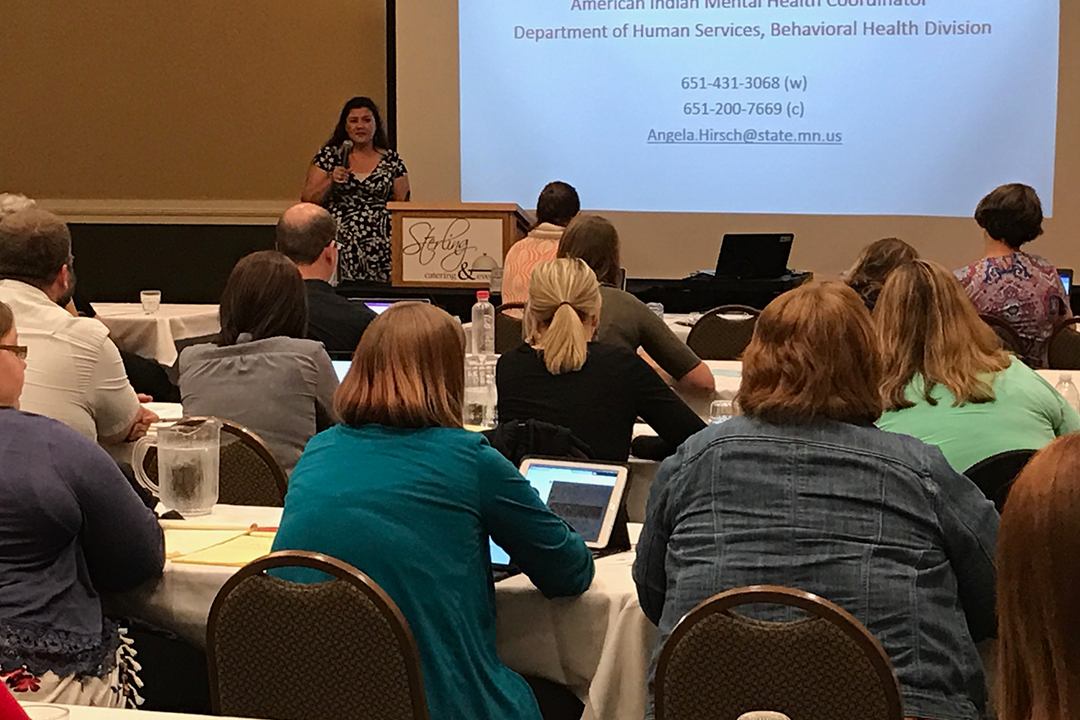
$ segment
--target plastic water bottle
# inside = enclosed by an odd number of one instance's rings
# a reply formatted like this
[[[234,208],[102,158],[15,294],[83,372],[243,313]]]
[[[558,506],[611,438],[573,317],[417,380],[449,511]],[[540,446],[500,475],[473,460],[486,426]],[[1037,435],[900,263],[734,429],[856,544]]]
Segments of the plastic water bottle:
[[[1059,377],[1059,381],[1055,387],[1065,400],[1075,409],[1080,410],[1080,392],[1072,381],[1071,373],[1062,372]]]
[[[476,292],[477,300],[473,307],[471,316],[472,322],[471,328],[472,334],[472,352],[479,357],[495,355],[495,308],[489,301],[489,291],[481,290]]]
[[[465,385],[463,415],[463,423],[471,428],[492,429],[497,423],[497,390],[495,382],[496,360],[494,356],[479,356],[470,354],[465,357]]]

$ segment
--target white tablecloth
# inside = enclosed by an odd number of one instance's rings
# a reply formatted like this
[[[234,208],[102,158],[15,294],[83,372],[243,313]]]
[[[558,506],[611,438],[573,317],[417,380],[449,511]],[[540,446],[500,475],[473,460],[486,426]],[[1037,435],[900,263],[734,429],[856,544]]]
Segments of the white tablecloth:
[[[496,587],[498,650],[504,662],[519,673],[543,677],[569,686],[586,704],[585,718],[620,720],[644,716],[645,673],[657,631],[640,610],[630,571],[634,556],[632,552],[600,558],[596,564],[596,576],[589,590],[579,598],[547,599],[522,575],[500,582]],[[114,613],[134,616],[170,630],[204,648],[207,614],[217,593],[236,568],[167,563],[162,579],[111,598],[108,607]],[[218,505],[211,515],[191,520],[191,525],[244,525],[277,526],[282,509]],[[641,527],[631,526],[631,537],[635,539]]]
[[[98,317],[109,328],[112,339],[120,349],[154,360],[166,366],[172,366],[178,358],[175,341],[214,334],[220,331],[218,305],[184,304],[162,304],[157,312],[150,314],[143,313],[140,303],[94,303],[93,307]]]
[[[685,313],[664,313],[664,320],[667,325],[679,339],[685,342],[692,327],[691,318],[691,314]],[[701,314],[694,314],[695,317]]]

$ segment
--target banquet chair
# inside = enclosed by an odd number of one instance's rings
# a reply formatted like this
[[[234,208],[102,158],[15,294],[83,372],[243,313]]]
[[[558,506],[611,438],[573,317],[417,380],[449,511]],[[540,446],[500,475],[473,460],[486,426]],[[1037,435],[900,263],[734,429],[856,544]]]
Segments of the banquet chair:
[[[1052,369],[1073,370],[1080,370],[1080,333],[1075,326],[1080,324],[1080,317],[1073,317],[1058,323],[1047,343],[1048,351],[1048,367]]]
[[[495,321],[495,352],[500,355],[521,345],[523,341],[522,318],[506,314],[505,310],[519,310],[524,308],[524,303],[503,303],[496,308]]]
[[[1011,324],[997,316],[984,314],[980,314],[980,318],[997,334],[1005,350],[1020,357],[1026,362],[1030,362],[1027,357],[1029,350],[1029,345],[1016,331]],[[1031,367],[1039,367],[1038,363]]]
[[[1006,500],[1014,480],[1036,451],[1031,449],[1021,449],[1002,452],[978,462],[962,473],[981,490],[988,499],[994,502],[999,513],[1003,511]]]
[[[207,625],[207,645],[212,708],[216,715],[263,718],[267,720],[310,720],[314,718],[378,718],[382,720],[425,720],[429,718],[418,650],[413,634],[397,605],[374,581],[349,564],[322,554],[303,551],[276,551],[247,565],[226,582],[212,604]],[[308,584],[285,581],[267,572],[286,568],[300,570],[326,580]]]
[[[760,311],[751,307],[742,305],[725,305],[713,309],[703,314],[694,324],[686,340],[687,345],[703,360],[737,360],[750,342]]]
[[[706,717],[722,720],[736,720],[745,714],[772,712],[803,720],[902,720],[899,685],[887,655],[872,634],[848,612],[823,598],[794,589],[772,586],[754,586],[726,591],[701,602],[679,622],[661,650],[656,669],[654,688],[656,720],[695,720]],[[748,604],[777,606],[788,615],[801,609],[803,616],[787,622],[770,622],[735,613],[735,608]]]
[[[229,420],[217,418],[222,427],[219,466],[219,504],[283,507],[287,486],[287,475],[266,444],[258,435],[245,427]],[[151,447],[145,457],[143,464],[145,472],[154,482],[158,482],[157,448]]]

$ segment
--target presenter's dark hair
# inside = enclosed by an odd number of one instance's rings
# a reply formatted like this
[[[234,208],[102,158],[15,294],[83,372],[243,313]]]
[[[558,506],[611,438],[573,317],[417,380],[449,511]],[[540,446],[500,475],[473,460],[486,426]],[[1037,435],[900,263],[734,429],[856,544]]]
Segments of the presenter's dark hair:
[[[1042,234],[1042,226],[1043,214],[1039,197],[1034,189],[1024,184],[1014,183],[1000,186],[984,197],[977,206],[974,217],[979,226],[984,229],[991,238],[1003,242],[1011,248],[1015,250]]]
[[[221,329],[217,344],[223,346],[234,345],[241,334],[247,333],[255,340],[278,336],[306,338],[308,309],[307,297],[303,281],[296,265],[280,252],[268,250],[250,254],[241,259],[231,272],[222,295],[219,312]]]
[[[389,147],[385,130],[378,107],[371,98],[364,96],[357,96],[346,102],[342,110],[332,135],[326,144],[333,147],[338,147],[347,139],[346,124],[347,117],[352,110],[360,108],[366,108],[372,112],[375,123],[375,129],[373,135],[373,146],[379,149],[388,149]]]
[[[557,258],[581,258],[593,270],[599,282],[604,285],[615,286],[619,285],[620,255],[618,233],[610,221],[600,216],[594,215],[578,214],[567,226],[560,240],[557,252]]]
[[[0,221],[0,278],[19,280],[43,289],[49,286],[56,278],[61,269],[72,262],[70,231],[65,223],[53,213],[32,207],[8,215]]]
[[[537,224],[548,223],[563,227],[567,226],[580,210],[580,199],[574,187],[562,181],[554,181],[547,184],[540,193],[536,206]]]

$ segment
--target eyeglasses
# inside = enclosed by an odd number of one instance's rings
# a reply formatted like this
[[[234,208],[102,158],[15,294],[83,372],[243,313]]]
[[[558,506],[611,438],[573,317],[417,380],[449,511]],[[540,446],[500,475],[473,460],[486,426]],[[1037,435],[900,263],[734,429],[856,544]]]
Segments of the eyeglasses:
[[[4,350],[12,352],[18,359],[24,360],[27,358],[28,350],[27,346],[15,345],[10,345],[0,344],[0,350]]]

